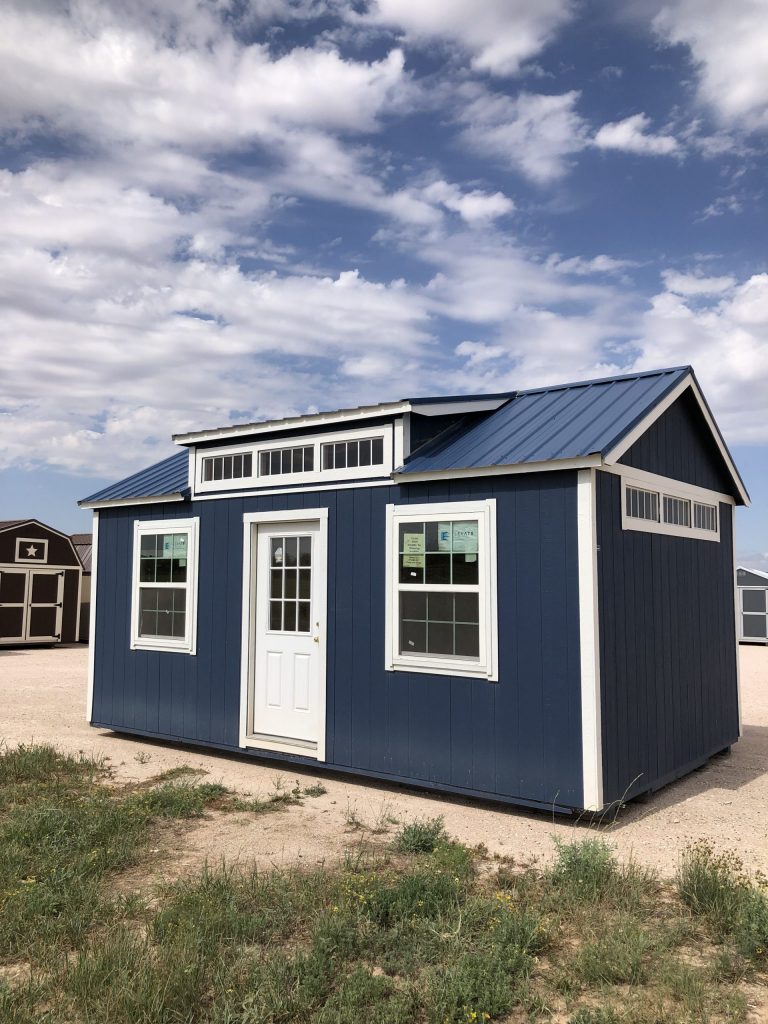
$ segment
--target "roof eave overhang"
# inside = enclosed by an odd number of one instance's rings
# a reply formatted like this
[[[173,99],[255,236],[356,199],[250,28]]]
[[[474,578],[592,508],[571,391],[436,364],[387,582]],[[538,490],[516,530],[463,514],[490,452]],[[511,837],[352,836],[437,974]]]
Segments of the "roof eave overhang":
[[[615,465],[629,449],[684,392],[690,388],[703,415],[727,468],[739,497],[738,503],[748,507],[751,503],[750,497],[692,371],[690,371],[662,397],[651,410],[641,417],[619,438],[615,440],[604,454],[605,465]]]
[[[392,475],[393,481],[404,484],[420,482],[530,473],[591,468],[596,468],[602,465],[602,456],[598,453],[573,458],[488,466],[434,470],[426,470],[418,472],[405,472],[395,471]]]
[[[218,428],[211,430],[172,435],[172,441],[181,446],[191,446],[212,441],[224,441],[232,439],[272,433],[276,431],[290,430],[327,425],[333,425],[345,422],[397,415],[411,411],[411,402],[399,402],[350,410],[341,410],[331,413],[322,413],[267,422]]]
[[[109,508],[140,505],[146,505],[170,502],[185,501],[186,495],[181,492],[174,492],[169,494],[138,497],[131,497],[90,501],[86,499],[77,502],[78,506],[84,509],[91,509],[96,510],[104,508]]]

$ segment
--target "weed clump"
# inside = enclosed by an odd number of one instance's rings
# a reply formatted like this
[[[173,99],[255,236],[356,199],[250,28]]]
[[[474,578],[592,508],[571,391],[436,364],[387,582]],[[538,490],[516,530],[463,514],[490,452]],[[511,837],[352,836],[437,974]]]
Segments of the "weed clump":
[[[434,852],[438,845],[447,841],[448,836],[444,826],[444,819],[441,815],[437,817],[417,819],[405,825],[398,831],[393,844],[395,849],[404,853],[422,853],[426,854]]]
[[[742,861],[732,852],[716,853],[707,841],[700,841],[683,850],[677,874],[677,886],[680,897],[695,915],[706,918],[715,933],[720,939],[731,938],[738,952],[752,960],[768,964],[768,897],[766,893],[766,880],[759,876],[755,881],[746,873]]]

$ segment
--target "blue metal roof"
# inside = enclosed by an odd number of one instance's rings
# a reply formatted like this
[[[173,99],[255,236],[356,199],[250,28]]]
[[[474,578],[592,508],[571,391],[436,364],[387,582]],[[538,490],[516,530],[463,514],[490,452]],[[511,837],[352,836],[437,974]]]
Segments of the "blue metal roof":
[[[101,502],[166,496],[171,497],[185,493],[188,487],[189,453],[185,448],[164,460],[148,467],[89,496],[77,504],[88,505]]]
[[[516,392],[507,403],[468,429],[448,431],[416,453],[398,472],[406,474],[544,462],[606,453],[642,419],[666,394],[692,371],[688,366]]]

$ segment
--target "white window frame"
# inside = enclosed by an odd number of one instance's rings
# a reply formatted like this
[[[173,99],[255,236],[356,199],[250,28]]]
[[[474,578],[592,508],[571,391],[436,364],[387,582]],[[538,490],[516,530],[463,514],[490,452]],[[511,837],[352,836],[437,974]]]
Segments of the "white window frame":
[[[720,542],[720,503],[734,503],[731,497],[699,487],[642,471],[634,470],[630,471],[614,466],[609,471],[621,473],[621,529]],[[658,492],[659,521],[636,518],[628,515],[626,509],[627,487]],[[663,500],[665,496],[690,501],[691,526],[676,525],[664,521]],[[693,526],[693,503],[699,503],[714,506],[717,510],[717,531],[711,531]]]
[[[342,480],[359,480],[389,477],[394,470],[395,440],[393,423],[367,427],[363,426],[356,429],[283,438],[267,438],[256,443],[231,445],[212,448],[194,449],[194,495],[215,492],[238,492],[243,489],[267,488],[282,484],[291,484],[303,490],[314,484]],[[383,438],[384,462],[380,465],[322,470],[322,445],[366,438]],[[314,471],[259,476],[260,456],[262,451],[309,446],[314,447]],[[252,453],[252,476],[227,480],[203,481],[203,460],[208,457]]]
[[[183,519],[134,520],[131,626],[131,649],[183,653],[196,655],[198,569],[199,559],[199,516]],[[139,636],[139,586],[179,588],[183,585],[178,583],[160,584],[149,583],[139,584],[141,539],[144,535],[157,535],[167,533],[187,533],[187,565],[185,633],[184,638],[152,638]]]
[[[48,557],[48,539],[17,537],[16,541],[15,560],[16,563],[29,564],[47,565]],[[37,558],[23,557],[20,553],[22,546],[30,545],[43,548],[43,553],[42,558]]]
[[[399,505],[389,504],[386,508],[386,571],[385,670],[486,679],[498,682],[497,546],[496,541],[496,499]],[[415,591],[476,592],[479,597],[479,659],[475,661],[453,656],[410,655],[399,652],[399,595],[402,588]],[[408,521],[431,522],[474,519],[478,520],[479,585],[402,585],[399,580],[398,539],[399,523]]]
[[[765,643],[767,637],[747,637],[744,633],[744,620],[745,616],[762,616],[767,628],[766,633],[768,630],[768,588],[756,586],[749,586],[745,587],[738,587],[739,593],[739,600],[738,604],[739,614],[739,640],[755,643]],[[745,611],[744,606],[744,593],[747,591],[755,591],[764,593],[766,596],[766,612],[757,612]]]

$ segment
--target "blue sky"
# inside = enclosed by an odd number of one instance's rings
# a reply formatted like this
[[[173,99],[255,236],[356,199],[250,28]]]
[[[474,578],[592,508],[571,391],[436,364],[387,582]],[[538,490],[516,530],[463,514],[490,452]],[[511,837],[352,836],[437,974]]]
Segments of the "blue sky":
[[[161,0],[7,0],[0,11],[1,260],[0,518],[35,515],[66,531],[89,528],[74,500],[172,451],[171,432],[424,394],[507,389],[692,362],[752,494],[754,507],[739,514],[739,556],[750,564],[768,569],[768,280],[765,158],[768,129],[768,25],[764,0],[633,0],[625,5],[569,0]]]

